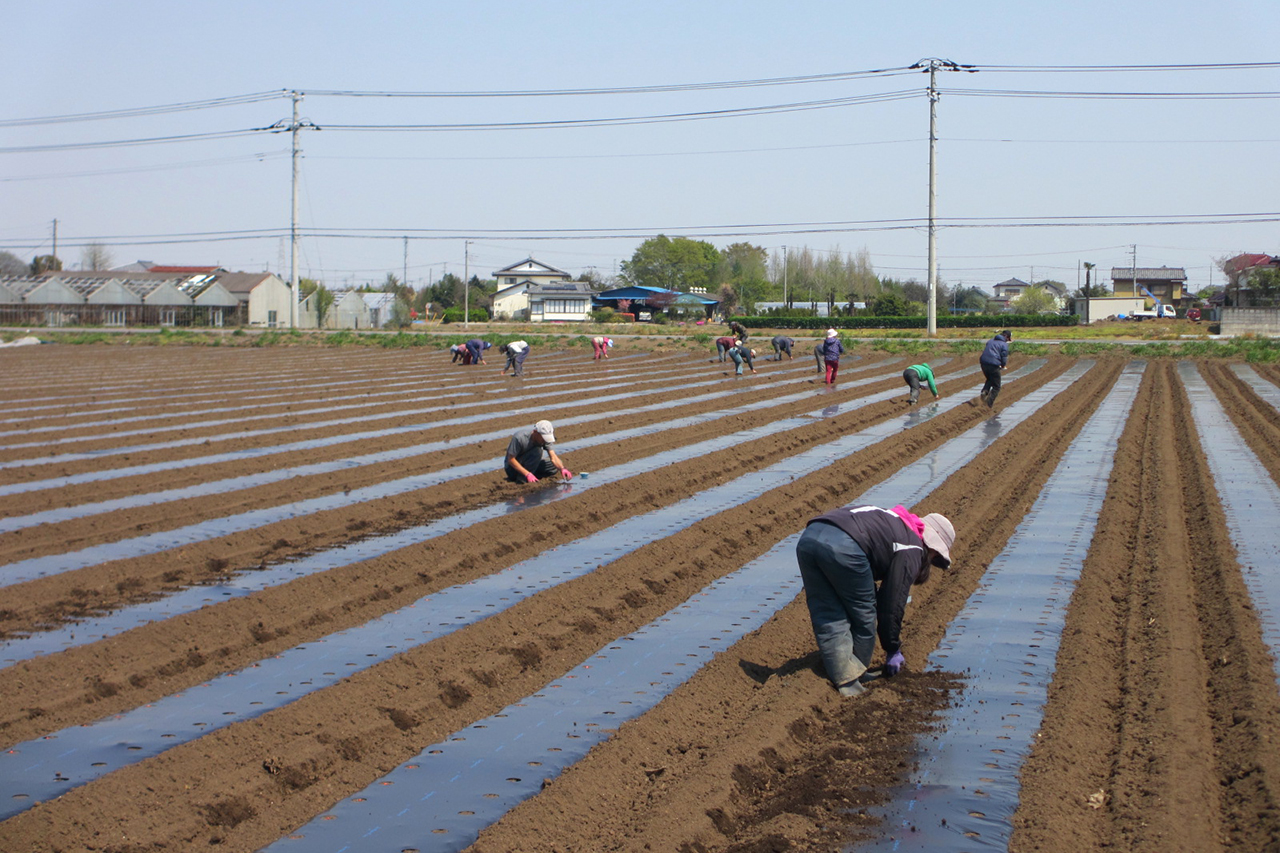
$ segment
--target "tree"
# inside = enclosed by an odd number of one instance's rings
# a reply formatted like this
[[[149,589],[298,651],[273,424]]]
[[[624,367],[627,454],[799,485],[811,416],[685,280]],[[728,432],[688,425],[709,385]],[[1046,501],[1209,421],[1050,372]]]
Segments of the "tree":
[[[81,251],[80,269],[97,271],[110,269],[113,262],[112,254],[105,245],[98,243],[91,243],[84,246]]]
[[[30,271],[32,275],[40,275],[48,271],[61,271],[63,267],[62,261],[54,255],[43,255],[34,257],[30,267]]]
[[[306,278],[299,278],[298,287],[301,294],[305,296],[310,295],[316,315],[318,328],[324,328],[327,317],[335,299],[334,293],[317,280]]]
[[[907,316],[911,314],[909,302],[903,295],[893,290],[889,290],[880,294],[874,298],[871,304],[872,314],[876,316]]]
[[[991,295],[977,285],[967,287],[957,287],[951,295],[951,304],[953,309],[974,312],[984,311]]]
[[[22,261],[18,256],[6,251],[0,251],[0,275],[9,276],[25,276],[30,274],[30,269],[26,262]]]
[[[768,284],[767,270],[768,264],[768,253],[764,248],[747,243],[733,243],[722,251],[721,269],[727,276],[727,283],[735,293],[744,311],[752,310],[756,302],[762,298]]]
[[[710,243],[678,237],[673,240],[662,235],[647,240],[638,247],[630,260],[622,262],[620,278],[632,285],[687,291],[694,287],[712,288],[717,280],[721,261],[721,253]]]
[[[1028,288],[1018,297],[1010,301],[1009,306],[1013,313],[1022,315],[1033,314],[1056,313],[1058,309],[1057,299],[1049,290],[1036,286]]]

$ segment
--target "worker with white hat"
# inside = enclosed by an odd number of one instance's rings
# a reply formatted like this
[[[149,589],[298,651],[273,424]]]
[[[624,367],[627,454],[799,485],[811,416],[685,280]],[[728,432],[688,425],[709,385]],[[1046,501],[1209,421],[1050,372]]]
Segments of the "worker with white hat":
[[[948,568],[955,531],[947,517],[933,513],[920,518],[901,506],[886,509],[869,505],[852,505],[833,510],[810,520],[798,541],[796,551],[814,634],[828,677],[843,696],[854,697],[866,691],[860,678],[867,672],[878,636],[886,657],[882,674],[894,677],[905,664],[900,631],[912,585],[928,581],[932,567]]]
[[[547,420],[538,420],[530,431],[522,430],[513,435],[506,450],[504,469],[509,481],[534,483],[543,478],[559,475],[565,480],[571,479],[573,474],[563,463],[552,447],[555,441],[553,424]]]

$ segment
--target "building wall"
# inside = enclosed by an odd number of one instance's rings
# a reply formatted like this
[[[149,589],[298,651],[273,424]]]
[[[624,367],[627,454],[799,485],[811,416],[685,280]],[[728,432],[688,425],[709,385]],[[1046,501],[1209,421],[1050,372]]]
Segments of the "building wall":
[[[249,322],[250,326],[289,328],[290,320],[291,291],[287,283],[274,276],[269,276],[250,291],[249,300]],[[274,311],[274,322],[270,321]]]
[[[1223,307],[1221,317],[1221,334],[1231,336],[1250,334],[1269,336],[1280,336],[1280,308]]]

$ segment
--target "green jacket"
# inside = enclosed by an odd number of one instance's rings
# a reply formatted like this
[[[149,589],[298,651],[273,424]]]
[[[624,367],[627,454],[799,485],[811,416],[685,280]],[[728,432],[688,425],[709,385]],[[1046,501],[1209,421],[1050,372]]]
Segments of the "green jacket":
[[[922,364],[913,365],[908,368],[913,370],[917,373],[921,380],[927,382],[929,389],[935,397],[939,395],[933,372],[927,363]]]

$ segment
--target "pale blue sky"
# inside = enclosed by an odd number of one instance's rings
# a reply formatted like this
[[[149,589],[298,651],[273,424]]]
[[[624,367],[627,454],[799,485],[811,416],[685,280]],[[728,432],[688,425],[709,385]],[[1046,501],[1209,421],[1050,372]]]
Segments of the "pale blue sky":
[[[0,57],[0,121],[160,105],[278,90],[451,91],[611,88],[785,77],[895,68],[932,56],[982,67],[978,74],[941,74],[945,89],[1161,92],[1280,92],[1280,69],[1109,74],[996,71],[997,66],[1171,65],[1274,61],[1280,5],[1272,0],[1035,3],[988,0],[886,4],[863,2],[456,2],[78,2],[54,0],[9,9],[6,49]],[[307,95],[301,114],[323,130],[302,134],[301,226],[355,235],[374,229],[384,237],[308,237],[302,241],[300,273],[337,285],[402,274],[408,232],[408,279],[415,285],[464,268],[464,235],[472,235],[470,269],[483,276],[529,255],[575,273],[590,265],[610,273],[646,235],[688,233],[722,246],[741,238],[763,246],[868,252],[881,274],[925,280],[925,229],[869,230],[838,224],[830,233],[800,233],[803,223],[905,220],[917,227],[927,214],[927,76],[911,74],[829,83],[688,92],[539,98],[387,99]],[[1042,223],[1049,217],[1267,214],[1280,210],[1277,99],[1111,100],[996,98],[945,93],[939,103],[938,216]],[[178,235],[288,229],[290,175],[287,133],[132,147],[0,153],[0,247],[25,258],[49,251],[52,219],[59,219],[59,253],[71,267],[79,262],[78,242],[101,238],[119,264],[138,259],[288,273],[286,245],[276,237],[195,242]],[[1235,224],[948,228],[938,231],[941,278],[986,287],[1012,276],[1077,281],[1078,262],[1126,266],[1136,244],[1138,265],[1184,266],[1195,288],[1219,280],[1212,259],[1240,251],[1280,253],[1277,222]],[[283,99],[149,117],[0,128],[0,149],[265,127],[289,117],[289,101]],[[428,133],[343,131],[337,125],[540,121],[707,111],[904,91],[904,100],[759,116],[614,127]],[[532,239],[569,231],[626,233],[605,239]]]

